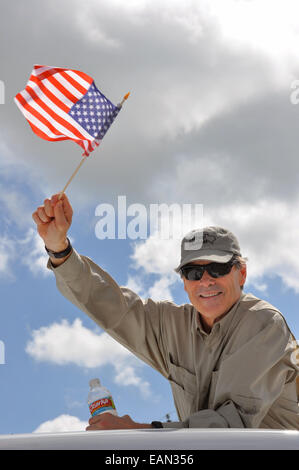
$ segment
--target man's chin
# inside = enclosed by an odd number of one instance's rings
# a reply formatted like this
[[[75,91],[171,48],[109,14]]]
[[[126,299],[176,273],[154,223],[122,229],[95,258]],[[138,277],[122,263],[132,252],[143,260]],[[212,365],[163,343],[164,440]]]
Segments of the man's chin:
[[[202,312],[208,311],[207,312],[215,313],[219,312],[219,314],[223,313],[224,309],[225,311],[225,307],[223,304],[224,297],[224,293],[220,291],[217,295],[208,297],[198,296],[197,299],[197,303],[200,307],[199,311]]]

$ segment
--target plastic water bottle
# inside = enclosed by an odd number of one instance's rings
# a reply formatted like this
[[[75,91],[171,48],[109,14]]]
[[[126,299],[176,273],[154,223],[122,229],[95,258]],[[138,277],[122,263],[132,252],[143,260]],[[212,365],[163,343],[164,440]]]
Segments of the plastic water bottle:
[[[96,378],[89,381],[90,389],[87,401],[91,415],[94,416],[98,415],[102,413],[108,412],[115,415],[118,415],[115,406],[112,396],[108,389],[102,386],[101,387],[100,379]]]

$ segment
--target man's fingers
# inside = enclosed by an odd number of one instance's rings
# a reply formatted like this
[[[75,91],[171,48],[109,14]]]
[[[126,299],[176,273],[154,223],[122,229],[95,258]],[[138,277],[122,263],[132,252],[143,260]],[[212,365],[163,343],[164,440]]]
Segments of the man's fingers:
[[[94,424],[102,420],[102,416],[101,415],[98,415],[94,416],[88,419],[90,420],[88,421],[90,425]]]
[[[89,421],[89,426],[86,427],[86,430],[93,430],[102,429],[101,423],[102,419],[102,417],[101,415],[97,415],[92,417],[90,417],[88,423]]]
[[[38,206],[37,212],[38,216],[42,222],[46,223],[50,221],[51,221],[51,217],[48,217],[45,211],[45,210],[44,206],[40,206],[39,208]]]
[[[53,218],[54,216],[54,210],[51,204],[51,203],[50,199],[45,199],[44,202],[44,208],[45,212],[48,217]]]
[[[90,418],[88,422],[89,422],[89,426],[86,427],[86,430],[93,430],[106,429],[108,428],[107,425],[103,424],[105,423],[105,420],[103,420],[104,417],[100,415],[96,415],[96,416]],[[106,412],[105,414],[107,414]]]
[[[96,425],[91,425],[93,426],[88,426],[86,427],[86,431],[95,431],[100,429],[101,428],[94,426]]]
[[[59,200],[61,201],[58,201],[54,208],[54,214],[57,228],[63,230],[63,231],[67,231],[71,222],[71,218],[69,219],[65,211],[64,205],[64,201]]]
[[[60,199],[58,199],[60,193],[52,196],[51,201],[51,205],[54,209],[54,211],[57,204],[62,202],[63,212],[64,210],[64,216],[68,223],[70,225],[72,221],[73,211],[70,203],[65,193],[63,193]]]
[[[32,215],[32,217],[34,221],[37,225],[43,224],[44,223],[39,217],[37,211],[35,211]]]
[[[60,193],[56,194],[51,197],[51,205],[54,206],[55,206],[58,201],[58,198]],[[65,197],[64,193],[61,198],[62,199],[64,199],[64,195]]]

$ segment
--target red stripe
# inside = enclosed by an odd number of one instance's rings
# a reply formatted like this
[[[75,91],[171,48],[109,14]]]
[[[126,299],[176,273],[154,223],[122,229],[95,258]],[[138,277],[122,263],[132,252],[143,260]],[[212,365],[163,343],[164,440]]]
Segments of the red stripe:
[[[52,76],[47,79],[57,88],[57,89],[71,101],[75,104],[78,100],[78,98],[77,98],[73,95],[62,85]]]
[[[32,75],[29,79],[36,83],[44,94],[57,106],[63,111],[67,113],[68,113],[71,108],[67,106],[52,93],[46,86],[43,82],[39,80],[36,76]]]
[[[19,93],[16,97],[22,106],[34,116],[56,135],[61,136],[61,132],[58,132],[52,124],[39,113],[33,108],[27,102],[20,93]]]
[[[83,72],[75,70],[70,70],[73,72],[80,76],[80,77],[89,83],[90,83],[91,85],[94,80],[89,76]]]
[[[74,79],[66,73],[64,72],[63,71],[60,75],[64,77],[73,87],[77,89],[77,91],[78,91],[84,95],[86,92],[88,88],[87,89],[85,88],[81,85]]]
[[[47,79],[52,76],[58,72],[59,74],[59,72],[67,70],[68,69],[51,68],[53,69],[46,70],[43,72],[39,74],[38,73],[38,78],[41,80]],[[36,70],[38,70],[37,68]]]
[[[52,141],[59,141],[66,140],[69,138],[65,137],[61,137],[53,138],[50,137],[33,124],[29,121],[28,121],[33,131],[40,137],[45,140]]]
[[[30,95],[34,101],[44,109],[51,117],[62,125],[79,138],[89,140],[86,137],[81,134],[79,130],[60,116],[54,112],[51,108],[49,108],[47,104],[44,103],[32,89],[30,86],[26,86],[26,90]]]

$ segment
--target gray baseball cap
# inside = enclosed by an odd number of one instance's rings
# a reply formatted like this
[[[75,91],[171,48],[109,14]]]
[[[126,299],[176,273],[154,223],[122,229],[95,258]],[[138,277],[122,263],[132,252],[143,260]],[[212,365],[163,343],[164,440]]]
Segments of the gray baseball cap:
[[[241,255],[239,243],[237,239],[233,234],[233,233],[221,227],[215,226],[211,226],[200,229],[196,229],[191,231],[185,235],[181,243],[181,261],[179,265],[175,270],[178,273],[181,267],[193,261],[200,260],[207,260],[207,261],[224,263],[229,261],[233,255]]]

